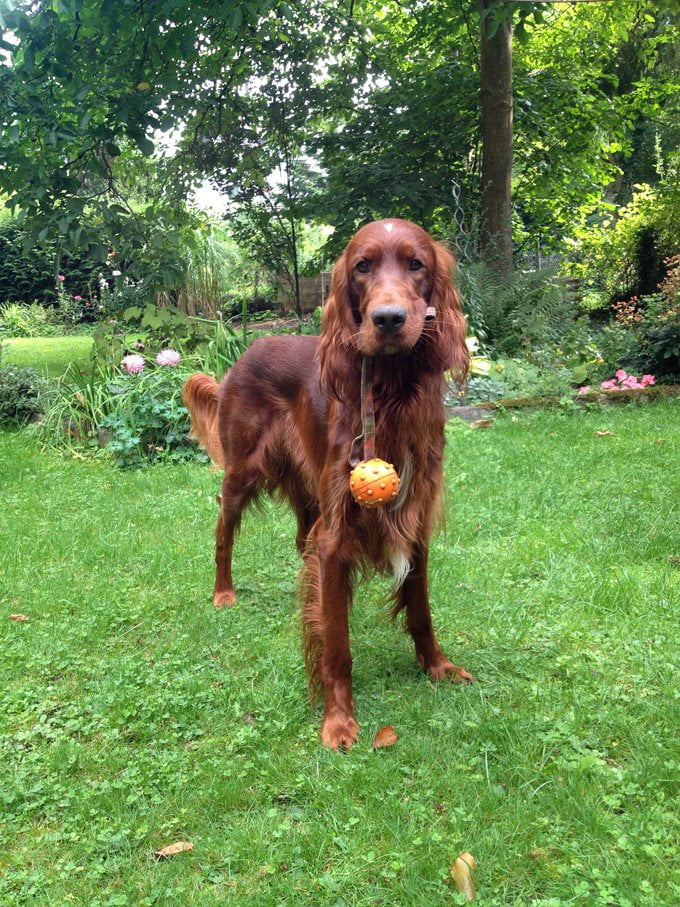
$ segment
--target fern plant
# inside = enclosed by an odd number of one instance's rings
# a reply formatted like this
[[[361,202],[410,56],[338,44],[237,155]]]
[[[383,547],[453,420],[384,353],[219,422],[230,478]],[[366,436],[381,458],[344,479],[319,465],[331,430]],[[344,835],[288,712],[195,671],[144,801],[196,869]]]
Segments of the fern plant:
[[[575,320],[574,309],[565,289],[556,279],[554,271],[516,272],[505,278],[500,277],[483,263],[477,261],[461,270],[460,283],[464,306],[471,331],[498,355],[510,356],[525,355],[534,350],[557,346],[573,328]]]

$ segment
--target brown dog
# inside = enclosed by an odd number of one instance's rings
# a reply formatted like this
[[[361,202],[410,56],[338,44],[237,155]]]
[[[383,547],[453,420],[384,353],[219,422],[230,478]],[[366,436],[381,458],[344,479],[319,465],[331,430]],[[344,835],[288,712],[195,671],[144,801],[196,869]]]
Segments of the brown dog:
[[[280,491],[297,516],[297,545],[304,558],[304,647],[311,686],[320,685],[324,695],[322,742],[333,749],[353,746],[358,732],[352,699],[348,615],[355,573],[368,566],[396,573],[393,614],[403,611],[420,666],[432,677],[471,682],[472,677],[445,657],[434,635],[429,606],[427,571],[429,538],[439,510],[445,418],[443,399],[446,371],[465,376],[468,364],[464,320],[452,279],[453,257],[417,225],[395,218],[365,225],[353,238],[334,267],[330,296],[324,308],[322,337],[278,336],[256,340],[218,386],[210,376],[194,373],[185,384],[184,398],[192,417],[192,432],[225,470],[217,530],[214,606],[232,605],[235,600],[231,563],[233,539],[244,509],[261,491]],[[348,459],[353,440],[362,434],[362,364],[366,356],[371,364],[376,447],[380,457],[394,464],[401,477],[400,497],[392,504],[369,510],[361,508],[350,495]]]

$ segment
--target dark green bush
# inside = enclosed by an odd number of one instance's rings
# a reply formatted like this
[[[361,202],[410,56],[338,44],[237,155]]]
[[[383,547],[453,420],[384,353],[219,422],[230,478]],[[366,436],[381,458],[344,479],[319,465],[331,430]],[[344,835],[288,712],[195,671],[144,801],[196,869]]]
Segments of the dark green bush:
[[[90,290],[97,291],[97,275],[103,266],[86,255],[75,255],[64,252],[58,255],[57,243],[46,241],[27,250],[24,246],[25,235],[15,220],[0,224],[0,302],[13,301],[36,301],[48,305],[57,304],[56,282],[57,270],[65,276],[64,289],[71,294],[86,296]]]
[[[38,374],[34,369],[7,366],[0,368],[0,425],[5,426],[21,425],[37,417],[42,413],[45,394],[48,384],[47,380]]]

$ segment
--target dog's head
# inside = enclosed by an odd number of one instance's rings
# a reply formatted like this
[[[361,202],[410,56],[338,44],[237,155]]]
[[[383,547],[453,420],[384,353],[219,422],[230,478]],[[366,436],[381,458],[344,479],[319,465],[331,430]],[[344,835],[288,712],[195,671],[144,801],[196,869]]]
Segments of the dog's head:
[[[337,394],[339,381],[346,372],[346,357],[361,354],[373,357],[409,353],[417,348],[428,357],[430,370],[442,372],[449,368],[465,373],[468,355],[465,343],[465,326],[458,295],[452,280],[453,256],[420,227],[408,221],[392,218],[367,224],[356,233],[334,267],[330,294],[324,309],[320,354],[322,381]],[[345,362],[342,366],[336,359],[344,354]]]

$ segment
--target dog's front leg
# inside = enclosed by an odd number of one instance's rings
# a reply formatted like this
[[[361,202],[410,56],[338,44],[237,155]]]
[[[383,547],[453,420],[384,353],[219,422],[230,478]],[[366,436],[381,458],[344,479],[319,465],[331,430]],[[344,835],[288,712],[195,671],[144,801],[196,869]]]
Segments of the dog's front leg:
[[[429,603],[428,578],[428,548],[424,545],[417,545],[411,560],[411,568],[397,594],[397,611],[404,609],[406,613],[406,627],[414,642],[417,659],[421,667],[434,679],[450,679],[456,682],[466,683],[473,682],[474,678],[464,669],[453,663],[445,656],[434,634]]]
[[[321,530],[316,539],[319,573],[320,650],[319,655],[319,674],[324,696],[324,711],[321,731],[322,743],[334,750],[341,748],[350,749],[358,738],[358,727],[355,721],[351,687],[351,675],[352,661],[350,651],[348,613],[351,600],[351,565],[339,557],[332,549],[330,535]]]

